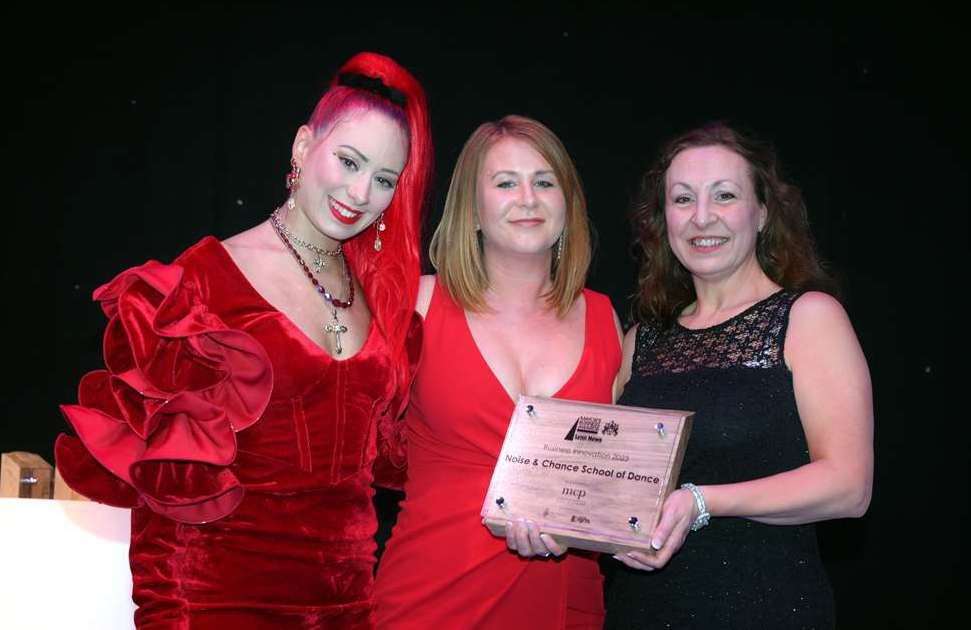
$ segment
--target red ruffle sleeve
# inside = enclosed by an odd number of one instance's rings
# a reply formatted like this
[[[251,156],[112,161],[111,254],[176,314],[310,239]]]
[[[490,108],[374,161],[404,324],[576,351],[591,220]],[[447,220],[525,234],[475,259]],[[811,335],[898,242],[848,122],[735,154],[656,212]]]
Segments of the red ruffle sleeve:
[[[79,404],[60,407],[78,436],[60,435],[55,446],[56,465],[65,481],[78,492],[97,501],[120,507],[146,505],[157,513],[184,523],[210,522],[230,514],[242,500],[244,490],[230,467],[236,456],[236,432],[246,429],[261,417],[269,401],[273,383],[272,367],[262,346],[248,334],[231,328],[207,309],[194,283],[179,264],[166,265],[153,261],[122,273],[93,293],[109,319],[103,346],[106,369],[89,373],[80,381]]]

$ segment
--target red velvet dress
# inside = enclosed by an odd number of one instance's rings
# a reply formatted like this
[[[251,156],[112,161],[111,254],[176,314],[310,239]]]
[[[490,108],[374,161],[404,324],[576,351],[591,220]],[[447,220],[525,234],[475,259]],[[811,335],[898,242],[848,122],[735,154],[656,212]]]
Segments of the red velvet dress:
[[[514,404],[477,349],[464,313],[440,286],[436,286],[424,324],[422,359],[413,386],[406,422],[408,458],[408,479],[398,520],[379,566],[375,588],[376,619],[379,628],[537,630],[602,626],[604,614],[601,577],[595,555],[570,550],[562,559],[524,559],[507,549],[504,538],[493,537],[481,523],[480,512]],[[606,296],[586,290],[585,342],[577,369],[554,397],[605,403],[612,402],[612,385],[622,357],[610,303]]]
[[[374,320],[362,350],[348,360],[335,361],[254,290],[218,241],[208,236],[169,265],[153,262],[125,271],[95,293],[109,319],[104,342],[106,370],[90,373],[80,382],[79,405],[62,407],[79,438],[61,435],[56,450],[58,469],[74,488],[95,500],[132,509],[131,562],[136,623],[140,628],[247,629],[372,627],[372,577],[376,521],[371,502],[372,469],[383,434],[392,432],[389,410],[394,399],[389,352]]]

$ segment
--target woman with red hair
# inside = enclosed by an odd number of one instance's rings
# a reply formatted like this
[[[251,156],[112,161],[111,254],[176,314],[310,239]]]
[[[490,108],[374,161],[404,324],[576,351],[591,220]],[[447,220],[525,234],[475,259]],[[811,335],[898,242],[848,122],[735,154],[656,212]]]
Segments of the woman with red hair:
[[[56,447],[57,465],[68,484],[93,500],[132,509],[131,561],[138,628],[364,628],[373,626],[371,598],[376,522],[371,500],[376,461],[389,474],[402,466],[394,436],[419,344],[419,323],[412,310],[417,296],[421,213],[430,177],[432,152],[425,94],[416,79],[391,58],[363,52],[345,63],[293,141],[288,200],[264,222],[223,242],[208,236],[167,265],[152,261],[126,271],[94,292],[109,320],[104,341],[106,369],[90,373],[81,382],[78,404],[61,408],[78,437],[60,436]]]

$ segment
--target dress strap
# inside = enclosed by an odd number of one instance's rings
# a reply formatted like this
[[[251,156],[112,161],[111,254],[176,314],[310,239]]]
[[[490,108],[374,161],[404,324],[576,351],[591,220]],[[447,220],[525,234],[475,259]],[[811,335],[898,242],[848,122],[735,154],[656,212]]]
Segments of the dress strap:
[[[607,295],[584,288],[583,293],[588,311],[586,320],[588,324],[585,333],[591,337],[585,342],[600,353],[616,354],[619,358],[621,351],[621,344],[616,331],[616,327],[614,323],[613,306],[610,299]]]
[[[778,356],[784,361],[784,349],[791,310],[794,303],[804,292],[795,292],[783,291],[776,296],[780,303],[774,314],[778,325],[771,327],[775,334],[771,342],[774,347],[778,348]]]
[[[430,352],[437,352],[448,347],[450,352],[455,352],[455,341],[461,338],[466,328],[465,313],[461,306],[455,302],[444,285],[436,278],[429,306],[423,321],[424,337],[426,341],[431,338],[448,340],[449,344],[432,344],[432,346],[424,345],[423,354]]]
[[[444,316],[443,309],[446,313],[450,306],[454,304],[445,288],[441,283],[436,274],[429,307],[424,318],[424,324],[426,327],[435,321]]]

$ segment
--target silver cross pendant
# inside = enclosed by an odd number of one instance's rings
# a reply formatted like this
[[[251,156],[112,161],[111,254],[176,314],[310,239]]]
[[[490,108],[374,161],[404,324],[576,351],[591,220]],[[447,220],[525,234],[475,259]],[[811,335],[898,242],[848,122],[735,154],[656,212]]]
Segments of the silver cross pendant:
[[[341,335],[347,332],[348,328],[339,321],[336,309],[334,309],[332,314],[333,318],[333,322],[326,325],[325,328],[325,332],[329,334],[334,334],[336,347],[335,350],[337,355],[341,355],[343,350],[341,340]]]

